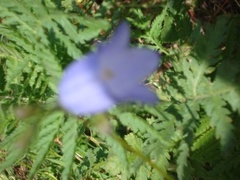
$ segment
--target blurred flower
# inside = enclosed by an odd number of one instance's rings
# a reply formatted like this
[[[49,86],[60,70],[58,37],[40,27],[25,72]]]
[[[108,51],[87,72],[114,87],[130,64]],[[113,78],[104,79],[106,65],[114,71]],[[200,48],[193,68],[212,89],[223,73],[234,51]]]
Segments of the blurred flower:
[[[152,91],[142,84],[142,81],[154,71],[158,67],[159,61],[159,57],[158,53],[152,51],[144,48],[133,48],[129,47],[130,31],[127,23],[123,22],[119,26],[108,43],[100,45],[97,51],[89,54],[78,61],[75,61],[66,68],[59,85],[59,102],[62,107],[73,114],[80,115],[93,114],[105,111],[109,108],[118,103],[129,101],[133,102],[154,103],[158,100],[156,95]]]

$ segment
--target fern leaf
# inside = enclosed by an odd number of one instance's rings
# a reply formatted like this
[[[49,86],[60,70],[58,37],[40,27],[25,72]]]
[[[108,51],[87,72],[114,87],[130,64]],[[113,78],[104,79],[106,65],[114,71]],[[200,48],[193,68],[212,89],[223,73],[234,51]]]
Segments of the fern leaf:
[[[4,136],[4,132],[5,128],[9,122],[8,121],[4,113],[1,104],[0,106],[0,137],[2,138]]]
[[[36,139],[37,144],[36,145],[36,153],[37,155],[35,160],[30,171],[28,179],[32,179],[38,168],[44,159],[46,155],[47,154],[51,144],[52,144],[54,138],[59,129],[59,127],[61,124],[63,120],[63,113],[61,112],[56,112],[52,114],[43,119],[40,125],[39,130],[38,136]]]
[[[129,178],[129,166],[128,162],[127,153],[123,146],[114,138],[110,136],[102,134],[103,139],[105,139],[107,144],[111,147],[109,154],[112,156],[109,156],[108,161],[110,163],[106,163],[105,168],[111,172],[115,174],[118,174],[120,171],[123,179],[127,179],[128,176]],[[112,168],[114,167],[120,167],[118,168]],[[116,165],[113,165],[114,164]]]
[[[119,119],[123,125],[128,126],[126,127],[131,127],[134,132],[138,132],[139,131],[144,133],[148,133],[152,135],[151,136],[157,139],[162,143],[166,145],[168,144],[168,142],[160,136],[158,132],[151,126],[145,121],[136,116],[131,113],[122,113],[120,114],[118,113],[116,114]]]
[[[65,180],[69,179],[69,176],[71,172],[72,164],[74,159],[76,143],[77,135],[78,135],[77,130],[78,129],[77,118],[68,118],[66,122],[63,125],[63,133],[64,133],[62,142],[63,144],[62,151],[63,153],[62,160],[64,164],[64,169],[62,173],[62,179]]]
[[[166,6],[161,13],[161,14],[156,17],[153,22],[152,25],[150,32],[150,36],[154,39],[159,39],[160,33],[161,35],[161,30],[163,26],[164,18],[165,18],[167,14],[168,6]]]
[[[183,141],[182,141],[180,145],[179,150],[180,151],[179,155],[177,159],[177,169],[176,169],[177,171],[178,179],[182,180],[183,179],[188,178],[186,177],[190,174],[188,170],[187,172],[188,162],[187,158],[189,157],[189,147],[187,143]]]
[[[213,138],[215,133],[213,127],[212,129],[210,125],[209,118],[207,117],[203,118],[202,118],[200,123],[201,123],[196,130],[195,135],[195,140],[192,146],[192,151],[194,151],[200,149],[205,144],[211,140],[209,139],[212,139]]]
[[[230,119],[229,114],[230,112],[223,106],[226,106],[226,103],[219,97],[212,97],[210,103],[208,102],[210,101],[202,101],[202,103],[206,112],[210,119],[211,125],[212,127],[216,128],[216,138],[221,140],[220,141],[222,146],[222,150],[224,150],[224,151],[229,148],[233,141],[233,134],[232,129],[233,131],[233,126],[231,123],[231,117]]]
[[[29,122],[27,119],[26,122],[21,124],[11,135],[7,137],[5,141],[2,142],[0,146],[1,146],[8,149],[7,150],[8,153],[5,160],[0,166],[0,172],[4,170],[13,164],[23,156],[30,144],[32,140],[36,133],[36,131],[35,130],[38,124],[38,122],[34,119],[28,119],[32,122]]]
[[[7,65],[6,80],[8,82],[7,85],[8,88],[11,82],[11,85],[14,81],[15,83],[20,81],[22,80],[18,77],[21,77],[23,71],[24,72],[27,68],[28,70],[28,65],[29,61],[22,61],[18,62],[17,60],[13,59],[9,59],[6,64]]]
[[[21,79],[22,77],[22,72],[30,73],[27,69],[22,68],[30,62],[34,61],[35,66],[39,66],[40,73],[44,75],[44,79],[53,92],[57,92],[56,82],[59,80],[62,70],[60,66],[60,61],[66,61],[65,57],[69,58],[69,56],[75,59],[82,55],[82,50],[78,48],[80,44],[84,44],[87,41],[92,39],[98,35],[102,29],[108,29],[108,23],[104,20],[96,20],[89,18],[81,17],[75,14],[67,14],[60,11],[53,6],[50,8],[43,1],[39,1],[32,3],[28,0],[21,0],[23,1],[14,0],[8,3],[6,0],[0,1],[0,16],[5,20],[0,24],[1,34],[10,42],[5,45],[13,47],[21,52],[21,59],[15,60],[15,67],[19,67],[19,71],[12,70],[12,66],[7,83],[11,85],[11,77]],[[24,83],[27,85],[33,86],[33,79],[37,79],[33,77],[31,79],[26,79]],[[22,66],[16,66],[18,61],[23,62]],[[60,52],[56,51],[61,47],[65,52]],[[86,36],[80,32],[84,29]],[[11,57],[10,55],[6,57],[8,61]]]
[[[106,163],[107,164],[103,164],[105,165],[103,166],[106,171],[112,176],[116,176],[115,177],[120,175],[123,174],[123,175],[127,173],[124,166],[123,165],[121,159],[117,156],[112,156],[110,157],[109,157]],[[123,179],[127,179],[125,178],[123,177]]]

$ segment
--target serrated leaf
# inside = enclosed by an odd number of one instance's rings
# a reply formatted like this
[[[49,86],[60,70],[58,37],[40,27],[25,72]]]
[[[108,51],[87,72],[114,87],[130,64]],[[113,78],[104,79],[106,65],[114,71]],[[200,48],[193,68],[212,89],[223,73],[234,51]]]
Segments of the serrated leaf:
[[[183,141],[182,141],[179,148],[179,155],[177,159],[177,174],[179,179],[185,179],[183,178],[187,175],[186,173],[187,165],[188,167],[187,159],[189,156],[189,148],[187,144]]]
[[[35,141],[36,141],[36,153],[37,155],[35,160],[30,171],[28,179],[32,179],[38,168],[41,164],[45,157],[48,152],[49,148],[53,141],[55,136],[59,129],[59,127],[63,120],[63,113],[61,112],[57,112],[48,116],[44,119],[41,121],[40,128],[39,126],[40,131],[38,134],[38,136]]]
[[[77,130],[78,129],[77,118],[68,118],[66,122],[63,125],[63,133],[64,133],[62,142],[63,144],[62,150],[63,154],[62,159],[64,165],[64,169],[62,173],[62,179],[64,180],[68,180],[70,175],[73,162],[75,154],[76,143],[77,135],[78,135]]]
[[[210,103],[205,101],[202,101],[202,103],[206,112],[210,119],[211,126],[216,129],[216,138],[221,140],[220,141],[222,146],[222,150],[224,151],[230,147],[233,141],[233,134],[232,129],[233,131],[233,126],[231,123],[232,119],[228,116],[230,112],[224,107],[227,104],[219,97],[212,97]]]
[[[156,130],[145,121],[136,116],[131,113],[124,113],[118,114],[118,113],[116,114],[119,119],[125,126],[130,127],[131,127],[134,132],[136,132],[140,131],[144,133],[148,133],[152,135],[152,137],[156,138],[157,139],[162,143],[164,144],[168,144],[168,142],[163,139]]]

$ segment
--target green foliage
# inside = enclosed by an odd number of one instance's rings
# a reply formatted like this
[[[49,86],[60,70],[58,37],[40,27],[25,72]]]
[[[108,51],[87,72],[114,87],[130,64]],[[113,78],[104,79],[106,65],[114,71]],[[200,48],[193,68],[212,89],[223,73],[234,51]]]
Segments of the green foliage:
[[[240,114],[240,52],[239,15],[229,15],[223,14],[216,17],[214,22],[202,22],[193,18],[189,13],[196,4],[187,5],[182,1],[173,1],[148,3],[147,1],[126,3],[110,0],[98,5],[93,1],[55,0],[37,0],[33,2],[29,0],[0,0],[0,7],[0,163],[0,179],[142,179],[235,179],[239,178],[240,157],[239,124]],[[62,69],[73,60],[92,50],[96,41],[105,39],[116,25],[123,17],[130,23],[132,31],[132,41],[135,45],[146,46],[162,53],[162,67],[146,81],[147,85],[151,86],[160,98],[160,103],[153,106],[134,104],[124,104],[112,109],[104,114],[92,117],[73,117],[65,113],[57,107],[57,85],[62,73]]]
[[[38,137],[35,139],[36,143],[35,147],[32,149],[34,150],[36,154],[36,158],[33,164],[29,174],[29,179],[33,179],[32,178],[36,172],[38,167],[40,166],[46,155],[47,154],[52,142],[54,139],[56,135],[63,120],[63,114],[61,113],[54,113],[44,118],[39,126],[39,128]]]
[[[69,179],[69,174],[70,176],[73,160],[75,154],[75,150],[77,135],[77,119],[73,118],[75,119],[68,119],[63,125],[63,133],[64,131],[63,138],[63,148],[62,146],[63,155],[62,160],[64,164],[64,169],[62,173],[62,178],[60,179]]]
[[[61,75],[61,65],[65,66],[73,58],[78,58],[82,53],[80,47],[90,40],[97,36],[103,28],[107,28],[107,22],[103,20],[95,20],[87,17],[79,16],[76,14],[67,14],[53,7],[47,7],[44,2],[37,1],[33,3],[30,1],[5,1],[1,1],[0,8],[0,16],[3,22],[0,26],[1,34],[3,38],[7,43],[1,42],[1,57],[6,57],[6,69],[5,73],[6,81],[6,89],[11,89],[11,85],[18,85],[23,96],[25,88],[35,89],[38,96],[44,96],[44,94],[49,88],[53,93],[56,92],[56,85]],[[17,84],[21,81],[21,85]],[[24,75],[29,73],[29,76]]]

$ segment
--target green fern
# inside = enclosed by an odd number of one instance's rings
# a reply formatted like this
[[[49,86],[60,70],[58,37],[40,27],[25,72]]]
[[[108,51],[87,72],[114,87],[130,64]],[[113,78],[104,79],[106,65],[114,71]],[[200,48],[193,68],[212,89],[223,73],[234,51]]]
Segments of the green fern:
[[[35,139],[36,143],[34,150],[36,154],[36,158],[34,162],[30,171],[29,176],[28,178],[31,179],[33,178],[38,168],[41,164],[49,150],[50,147],[59,129],[59,128],[63,121],[63,113],[57,112],[55,113],[50,115],[44,118],[41,122],[39,126],[39,128],[38,137]]]
[[[1,172],[7,168],[8,168],[17,161],[19,161],[27,150],[32,141],[36,134],[35,130],[38,125],[38,122],[32,117],[28,118],[30,119],[26,119],[26,121],[22,123],[15,129],[11,135],[6,137],[5,140],[6,141],[1,142],[0,147],[6,150],[8,153],[5,158],[5,160],[2,164],[1,162],[0,171]]]
[[[63,145],[62,149],[63,153],[62,160],[64,164],[64,169],[62,173],[62,179],[65,180],[69,179],[69,178],[71,171],[73,160],[75,156],[75,151],[77,135],[78,135],[77,131],[78,127],[77,120],[76,118],[71,119],[69,117],[66,122],[63,125],[63,139],[62,141]]]
[[[83,18],[73,14],[67,14],[53,8],[47,8],[44,4],[39,1],[32,3],[28,0],[20,1],[15,0],[10,2],[4,0],[0,2],[0,16],[4,19],[2,24],[0,24],[1,34],[10,42],[3,46],[2,45],[2,50],[6,45],[8,49],[12,47],[20,51],[26,53],[17,54],[16,51],[9,51],[3,56],[8,59],[7,62],[7,70],[6,74],[7,80],[7,88],[11,84],[14,79],[23,81],[22,76],[24,72],[29,73],[29,67],[35,66],[38,71],[44,75],[49,87],[56,93],[56,83],[60,77],[61,73],[60,61],[69,60],[69,56],[73,58],[78,58],[82,53],[79,47],[80,43],[81,45],[97,36],[103,28],[107,29],[108,25],[105,20],[95,20],[87,17]],[[55,49],[58,47],[63,47],[67,54],[59,59]],[[32,86],[34,78],[27,79],[26,82]]]
[[[151,134],[151,136],[155,138],[165,145],[169,143],[168,142],[164,140],[154,128],[149,125],[148,124],[148,123],[141,119],[136,116],[135,116],[131,113],[117,113],[116,115],[123,124],[124,125],[132,128],[133,131],[137,133],[139,131],[143,133],[147,133]]]

